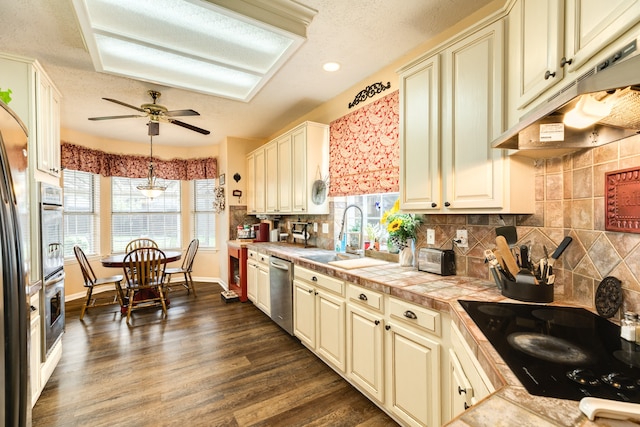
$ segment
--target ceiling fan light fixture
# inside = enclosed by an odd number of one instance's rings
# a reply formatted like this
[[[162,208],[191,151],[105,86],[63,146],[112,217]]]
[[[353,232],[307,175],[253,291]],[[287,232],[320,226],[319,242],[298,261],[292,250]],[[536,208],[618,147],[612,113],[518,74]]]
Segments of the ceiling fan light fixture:
[[[136,187],[142,194],[148,198],[154,198],[160,196],[168,187],[156,184],[156,178],[154,173],[153,156],[153,135],[150,135],[150,160],[148,170],[148,176],[146,185],[140,185]],[[151,125],[151,122],[148,124]]]

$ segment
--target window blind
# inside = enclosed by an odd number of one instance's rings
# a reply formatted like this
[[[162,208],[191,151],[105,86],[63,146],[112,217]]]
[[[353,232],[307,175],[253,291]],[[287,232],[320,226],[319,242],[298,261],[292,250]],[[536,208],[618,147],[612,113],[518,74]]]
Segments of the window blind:
[[[63,203],[64,215],[64,254],[65,258],[74,256],[73,247],[78,244],[87,255],[94,255],[99,253],[100,206],[99,187],[99,176],[91,173],[65,169],[63,173],[63,187],[64,199]]]
[[[204,179],[202,180],[192,180],[192,226],[193,224],[192,234],[193,238],[199,239],[200,248],[205,247],[214,248],[216,245],[215,215],[213,211],[215,179]]]

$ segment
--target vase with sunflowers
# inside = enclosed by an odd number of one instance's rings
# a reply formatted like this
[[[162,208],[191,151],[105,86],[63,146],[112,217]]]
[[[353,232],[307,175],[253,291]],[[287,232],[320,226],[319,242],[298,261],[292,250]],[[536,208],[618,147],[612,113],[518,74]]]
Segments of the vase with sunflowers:
[[[388,243],[389,248],[394,246],[400,249],[399,261],[402,266],[411,266],[413,263],[413,251],[412,247],[417,234],[417,228],[421,221],[413,214],[401,213],[399,209],[399,198],[394,204],[391,210],[384,212],[380,222],[385,225],[389,234]]]

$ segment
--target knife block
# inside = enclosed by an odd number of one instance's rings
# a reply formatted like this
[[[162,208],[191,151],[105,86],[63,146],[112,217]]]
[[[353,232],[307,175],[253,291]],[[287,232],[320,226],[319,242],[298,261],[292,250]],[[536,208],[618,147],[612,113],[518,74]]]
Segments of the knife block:
[[[539,283],[541,284],[533,284],[507,280],[508,279],[502,279],[502,295],[514,299],[527,302],[548,303],[553,302],[554,298],[554,288],[553,284]]]

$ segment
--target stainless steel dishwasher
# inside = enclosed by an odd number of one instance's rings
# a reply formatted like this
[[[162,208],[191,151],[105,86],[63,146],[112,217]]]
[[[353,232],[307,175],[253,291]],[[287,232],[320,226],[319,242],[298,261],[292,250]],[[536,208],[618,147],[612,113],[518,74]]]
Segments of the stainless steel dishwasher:
[[[270,299],[271,307],[270,311],[272,320],[276,323],[291,335],[293,335],[293,264],[289,261],[270,255],[269,269],[270,281]]]

